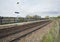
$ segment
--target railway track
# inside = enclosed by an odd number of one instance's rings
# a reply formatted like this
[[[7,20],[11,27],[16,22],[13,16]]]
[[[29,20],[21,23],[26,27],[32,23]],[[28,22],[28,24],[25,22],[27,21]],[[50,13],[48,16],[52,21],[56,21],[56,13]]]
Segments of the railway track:
[[[16,41],[23,37],[37,30],[50,23],[52,21],[40,21],[42,22],[38,22],[25,25],[13,27],[4,29],[0,29],[0,42],[18,42]]]

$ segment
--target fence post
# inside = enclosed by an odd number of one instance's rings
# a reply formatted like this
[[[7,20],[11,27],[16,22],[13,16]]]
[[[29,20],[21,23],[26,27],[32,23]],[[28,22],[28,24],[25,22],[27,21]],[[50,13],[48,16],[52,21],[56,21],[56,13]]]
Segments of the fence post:
[[[0,18],[0,26],[1,24],[1,16]]]
[[[0,25],[4,24],[2,22],[3,17],[0,17]]]

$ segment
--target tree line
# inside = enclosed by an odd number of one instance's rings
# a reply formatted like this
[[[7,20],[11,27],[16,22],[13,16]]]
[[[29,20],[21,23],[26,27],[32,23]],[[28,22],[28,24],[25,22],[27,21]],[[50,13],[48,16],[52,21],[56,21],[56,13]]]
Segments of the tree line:
[[[42,17],[38,15],[34,15],[34,16],[27,15],[26,18],[33,19],[41,19]],[[50,19],[51,18],[60,18],[60,16],[55,17],[45,16],[44,18]]]

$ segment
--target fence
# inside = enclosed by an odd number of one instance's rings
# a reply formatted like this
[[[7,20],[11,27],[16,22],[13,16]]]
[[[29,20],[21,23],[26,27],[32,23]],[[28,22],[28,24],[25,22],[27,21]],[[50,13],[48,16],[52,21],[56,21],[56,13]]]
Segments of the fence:
[[[32,19],[20,17],[16,18],[18,17],[0,17],[0,25],[5,24],[15,23],[24,22],[30,21],[34,21],[36,19]]]
[[[15,23],[24,22],[30,21],[41,20],[46,20],[46,18],[34,19],[30,18],[32,19],[28,18],[18,17],[19,18],[15,17],[0,17],[0,25],[5,24]]]
[[[6,24],[15,23],[22,22],[26,21],[26,19],[19,17],[21,18],[13,17],[0,17],[0,24]]]

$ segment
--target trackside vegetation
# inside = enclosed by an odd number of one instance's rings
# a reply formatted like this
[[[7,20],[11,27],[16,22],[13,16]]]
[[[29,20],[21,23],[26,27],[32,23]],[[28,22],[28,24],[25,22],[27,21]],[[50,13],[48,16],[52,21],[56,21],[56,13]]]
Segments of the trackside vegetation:
[[[48,33],[48,34],[43,37],[42,42],[57,42],[58,37],[59,33],[59,26],[57,21],[55,21],[53,26],[49,32]]]

